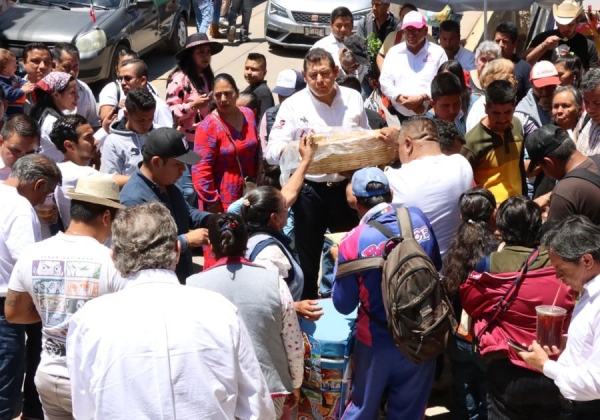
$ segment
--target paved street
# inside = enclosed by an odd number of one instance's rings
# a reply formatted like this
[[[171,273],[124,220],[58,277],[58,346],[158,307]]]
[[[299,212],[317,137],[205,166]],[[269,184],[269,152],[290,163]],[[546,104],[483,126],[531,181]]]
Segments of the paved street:
[[[224,72],[228,73],[233,76],[241,90],[247,86],[243,76],[243,68],[245,60],[249,52],[256,52],[264,54],[267,59],[267,66],[268,70],[267,77],[268,83],[271,89],[274,85],[278,74],[281,70],[292,68],[300,70],[302,66],[302,61],[305,51],[276,48],[270,49],[264,37],[264,17],[266,1],[262,0],[255,1],[256,6],[254,7],[250,26],[250,34],[251,42],[242,44],[237,43],[231,44],[224,40],[218,40],[225,45],[224,50],[217,55],[213,56],[211,65],[215,75]],[[166,80],[169,74],[176,64],[176,60],[163,48],[159,48],[143,57],[147,63],[150,71],[150,80],[154,87],[160,92],[160,97],[165,98]],[[190,25],[188,29],[189,34],[197,31],[195,25]]]

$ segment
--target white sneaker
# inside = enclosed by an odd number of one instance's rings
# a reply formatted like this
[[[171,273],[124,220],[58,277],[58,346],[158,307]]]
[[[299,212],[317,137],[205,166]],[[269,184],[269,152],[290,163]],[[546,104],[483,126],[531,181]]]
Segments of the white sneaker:
[[[227,29],[229,28],[229,24],[227,19],[225,17],[221,17],[219,21],[219,25],[220,29]]]
[[[230,26],[227,32],[227,38],[228,42],[232,43],[235,41],[236,31],[236,27],[234,26]]]

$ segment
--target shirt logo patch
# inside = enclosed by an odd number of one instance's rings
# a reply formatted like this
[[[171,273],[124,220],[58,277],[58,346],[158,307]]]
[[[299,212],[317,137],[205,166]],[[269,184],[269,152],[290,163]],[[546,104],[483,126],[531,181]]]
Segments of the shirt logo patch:
[[[300,122],[305,123],[303,124],[308,124],[308,121],[306,117],[304,115],[301,119],[300,117]]]
[[[286,122],[285,120],[280,120],[277,124],[273,126],[273,129],[282,129],[284,126]]]
[[[418,243],[421,243],[431,239],[430,233],[427,227],[423,226],[424,227],[416,228],[413,230],[413,234],[415,239]]]

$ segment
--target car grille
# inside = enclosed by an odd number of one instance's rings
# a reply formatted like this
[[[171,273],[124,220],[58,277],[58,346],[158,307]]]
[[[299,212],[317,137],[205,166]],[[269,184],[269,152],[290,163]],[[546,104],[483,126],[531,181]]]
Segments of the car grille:
[[[315,14],[303,12],[298,12],[292,11],[292,15],[294,19],[297,23],[311,23],[330,24],[330,14]]]

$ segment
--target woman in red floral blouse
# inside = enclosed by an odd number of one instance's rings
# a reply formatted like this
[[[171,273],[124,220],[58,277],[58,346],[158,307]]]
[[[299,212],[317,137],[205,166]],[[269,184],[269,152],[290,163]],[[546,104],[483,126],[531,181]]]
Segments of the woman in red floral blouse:
[[[194,149],[201,157],[201,161],[192,168],[192,177],[195,189],[199,197],[199,209],[216,213],[226,211],[230,204],[243,196],[244,177],[254,177],[257,172],[259,147],[256,124],[253,112],[249,108],[236,106],[236,101],[240,93],[234,79],[228,74],[220,74],[215,77],[213,85],[213,97],[217,107],[215,111],[206,116],[196,130]]]

